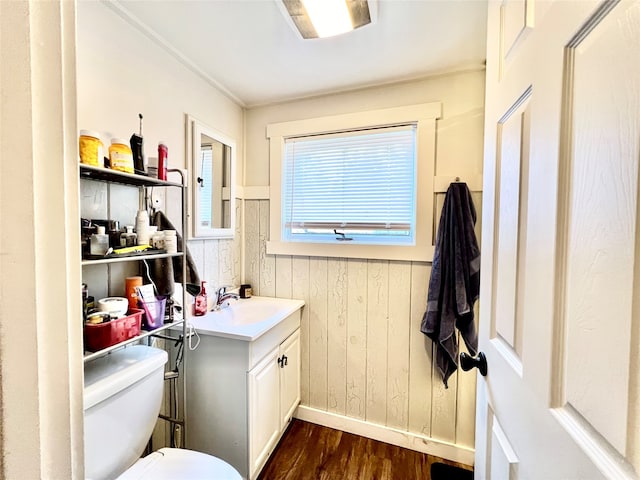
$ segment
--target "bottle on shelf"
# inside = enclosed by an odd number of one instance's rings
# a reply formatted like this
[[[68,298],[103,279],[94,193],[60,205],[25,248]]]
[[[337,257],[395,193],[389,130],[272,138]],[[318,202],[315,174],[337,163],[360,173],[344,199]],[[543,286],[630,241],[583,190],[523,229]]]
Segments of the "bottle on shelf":
[[[164,247],[167,253],[177,253],[177,236],[175,230],[163,230],[164,240]]]
[[[150,244],[149,231],[149,216],[147,210],[141,210],[137,212],[136,221],[136,225],[137,245],[146,245]]]
[[[109,236],[105,232],[105,226],[97,226],[97,233],[92,234],[90,238],[90,255],[105,255],[109,248]]]
[[[208,305],[206,287],[206,281],[202,281],[200,291],[198,295],[196,296],[194,306],[194,316],[202,316],[207,313]]]
[[[167,180],[167,172],[168,152],[168,148],[165,142],[161,141],[158,145],[158,159],[157,178],[161,180]]]

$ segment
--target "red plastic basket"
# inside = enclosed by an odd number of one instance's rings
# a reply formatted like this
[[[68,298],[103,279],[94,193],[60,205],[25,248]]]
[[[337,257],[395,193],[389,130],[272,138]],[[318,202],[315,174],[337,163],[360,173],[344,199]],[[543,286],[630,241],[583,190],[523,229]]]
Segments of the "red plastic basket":
[[[139,309],[130,309],[127,316],[104,323],[98,324],[85,324],[84,329],[84,344],[85,350],[92,351],[97,351],[127,340],[140,334],[141,326],[141,318],[144,310]]]

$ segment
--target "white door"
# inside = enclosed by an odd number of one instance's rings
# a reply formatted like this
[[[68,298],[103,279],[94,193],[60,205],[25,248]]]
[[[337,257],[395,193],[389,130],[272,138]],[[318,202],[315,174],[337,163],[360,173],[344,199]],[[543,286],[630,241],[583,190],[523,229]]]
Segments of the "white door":
[[[487,84],[481,290],[480,303],[480,350],[487,354],[488,376],[478,376],[476,455],[476,478],[507,479],[548,479],[637,478],[640,471],[640,224],[638,220],[638,165],[640,161],[640,0],[600,2],[585,0],[554,1],[506,0],[489,2],[487,56]]]

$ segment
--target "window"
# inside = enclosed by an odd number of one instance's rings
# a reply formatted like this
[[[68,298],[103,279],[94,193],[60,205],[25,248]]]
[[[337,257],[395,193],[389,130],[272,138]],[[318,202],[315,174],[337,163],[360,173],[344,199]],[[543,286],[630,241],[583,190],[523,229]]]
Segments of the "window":
[[[270,198],[270,240],[267,245],[267,253],[321,256],[415,260],[431,260],[433,249],[432,234],[433,212],[433,169],[435,153],[435,120],[440,114],[440,103],[434,103],[269,125],[267,131],[270,142],[271,173]]]
[[[358,243],[415,245],[415,169],[415,125],[408,125],[313,136],[293,137],[285,140],[282,198],[283,226],[282,238],[288,241],[332,242],[339,241],[351,241]]]

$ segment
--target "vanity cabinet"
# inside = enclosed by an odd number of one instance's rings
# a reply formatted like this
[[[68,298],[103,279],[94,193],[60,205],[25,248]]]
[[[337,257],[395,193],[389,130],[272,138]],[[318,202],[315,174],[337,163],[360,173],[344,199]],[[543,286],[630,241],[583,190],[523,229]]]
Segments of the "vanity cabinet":
[[[201,342],[197,349],[189,353],[187,370],[187,423],[189,427],[186,440],[186,447],[214,455],[233,465],[245,479],[255,479],[266,462],[286,428],[300,400],[300,312],[299,308],[256,339],[240,338],[224,334],[207,334],[205,329],[200,331]],[[206,324],[207,318],[199,317],[199,321]],[[217,313],[212,312],[207,315],[213,319]]]
[[[257,473],[265,463],[292,416],[300,400],[300,332],[298,330],[291,335],[277,348],[271,352],[247,374],[248,379],[249,403],[250,471]]]

